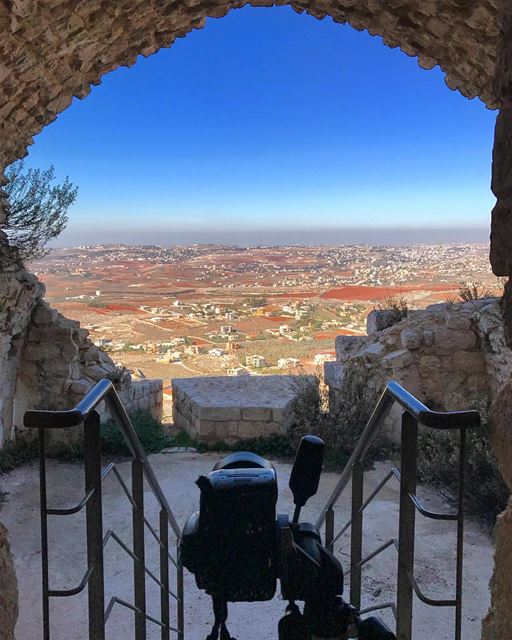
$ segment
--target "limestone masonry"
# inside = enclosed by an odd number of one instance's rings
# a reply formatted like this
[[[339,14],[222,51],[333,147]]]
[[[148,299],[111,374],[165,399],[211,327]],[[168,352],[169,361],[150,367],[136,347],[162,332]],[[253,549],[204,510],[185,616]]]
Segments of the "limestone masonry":
[[[128,412],[147,411],[157,418],[161,418],[163,395],[161,380],[132,380],[129,372],[116,366],[109,356],[94,345],[88,338],[88,331],[81,328],[79,322],[66,319],[43,300],[44,286],[33,276],[23,270],[7,274],[0,280],[0,392],[0,444],[24,432],[23,416],[26,409],[43,408],[56,410],[73,408],[99,380],[107,378],[112,380]],[[79,429],[52,431],[49,436],[50,442],[68,444],[80,438]],[[104,418],[108,417],[106,410],[100,406]]]
[[[270,376],[216,377],[204,377],[180,379],[173,380],[173,416],[176,426],[202,441],[214,441],[223,440],[229,442],[241,439],[284,433],[293,422],[293,405],[299,391],[297,376],[275,375]]]
[[[366,369],[371,387],[380,391],[390,379],[395,379],[421,400],[433,408],[445,410],[458,410],[488,406],[500,387],[512,377],[512,353],[505,343],[502,313],[497,298],[456,304],[436,304],[419,311],[411,311],[407,317],[396,322],[388,311],[374,311],[368,317],[368,336],[339,336],[336,340],[336,362],[325,363],[325,380],[334,394],[340,389],[344,373],[348,367],[356,365]],[[398,409],[390,415],[390,426],[397,427],[396,420],[401,413]]]

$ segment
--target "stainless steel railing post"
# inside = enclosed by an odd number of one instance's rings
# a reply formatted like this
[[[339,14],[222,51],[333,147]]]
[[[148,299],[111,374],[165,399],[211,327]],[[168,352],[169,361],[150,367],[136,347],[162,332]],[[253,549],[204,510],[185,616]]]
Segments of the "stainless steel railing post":
[[[41,552],[42,574],[42,603],[43,625],[43,640],[50,640],[49,589],[49,569],[48,564],[49,560],[48,551],[48,524],[47,501],[46,462],[46,452],[45,447],[46,433],[44,428],[38,428],[38,443],[40,490],[40,510],[41,532]]]
[[[165,510],[161,509],[159,519],[159,536],[161,545],[160,548],[160,568],[161,594],[161,621],[163,625],[161,629],[161,640],[169,640],[170,636],[170,632],[169,628],[170,622],[169,591],[169,559],[168,555],[169,551],[168,528],[169,528],[167,515]]]
[[[98,412],[94,411],[88,415],[84,423],[84,459],[85,481],[85,495],[93,492],[86,505],[87,557],[88,567],[92,568],[88,584],[89,640],[105,640],[105,605],[104,582],[103,543],[102,499],[100,418]]]
[[[401,439],[401,471],[399,517],[398,564],[397,593],[397,640],[412,640],[413,589],[412,584],[412,578],[414,571],[415,539],[415,506],[410,497],[416,494],[417,471],[417,439],[418,421],[405,411],[402,416]]]
[[[351,566],[350,577],[350,601],[355,607],[359,609],[361,605],[362,568],[361,564],[362,556],[363,514],[361,507],[363,503],[364,469],[362,461],[356,461],[352,468],[352,489],[351,520],[352,524],[351,529],[351,545],[350,562]]]
[[[326,513],[325,528],[325,546],[327,550],[333,553],[334,529],[334,509],[331,507],[329,507]]]
[[[135,613],[135,640],[146,640],[146,600],[145,577],[145,541],[144,518],[144,487],[143,462],[138,458],[134,458],[132,462],[132,494],[134,502],[133,513],[133,552],[135,556],[134,563],[134,603],[137,610]]]
[[[177,556],[178,560],[177,577],[177,593],[178,597],[177,608],[177,616],[178,640],[184,640],[184,577],[183,566],[180,553],[179,540],[177,541]]]
[[[463,558],[464,536],[464,512],[465,490],[466,445],[466,428],[461,428],[460,433],[459,474],[458,481],[458,497],[457,520],[457,539],[456,562],[456,591],[455,598],[456,602],[455,607],[455,640],[461,640],[462,636],[462,598],[463,576]]]

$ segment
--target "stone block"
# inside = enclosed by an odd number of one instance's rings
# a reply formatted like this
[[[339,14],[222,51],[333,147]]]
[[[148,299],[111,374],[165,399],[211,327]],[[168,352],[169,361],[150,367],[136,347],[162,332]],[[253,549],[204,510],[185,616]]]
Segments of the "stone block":
[[[60,358],[60,349],[58,344],[47,342],[49,343],[29,344],[23,351],[23,358],[29,362],[46,361]]]
[[[393,368],[395,369],[409,366],[413,361],[413,357],[409,350],[405,349],[401,349],[392,352],[383,357],[382,360],[384,366]]]
[[[436,349],[445,351],[466,350],[474,348],[477,342],[477,336],[472,330],[462,331],[452,330],[445,327],[436,327],[434,330],[434,342]]]
[[[400,337],[401,343],[403,347],[409,350],[415,350],[419,349],[422,343],[422,337],[423,337],[421,332],[413,329],[405,329],[401,332]]]
[[[293,419],[293,404],[299,392],[299,376],[285,376],[204,377],[173,380],[174,415],[177,426],[190,432],[193,423],[199,438],[211,441],[213,439],[231,439],[264,436],[280,432],[289,427]],[[308,380],[317,381],[311,376]]]
[[[199,414],[202,421],[206,420],[209,421],[224,421],[241,420],[241,407],[235,407],[199,406]]]
[[[47,325],[52,324],[55,320],[57,316],[57,311],[46,305],[40,305],[36,310],[34,314],[33,320],[36,325]]]
[[[371,336],[400,322],[403,318],[396,311],[390,310],[373,310],[368,314],[366,326],[368,336]]]
[[[377,360],[383,356],[386,351],[386,347],[383,343],[379,342],[368,343],[358,354],[358,357],[366,358],[367,360],[372,361]]]
[[[343,362],[348,356],[353,355],[363,347],[367,340],[367,337],[363,336],[348,336],[342,335],[336,337],[335,341],[336,357],[337,361]]]
[[[247,438],[266,437],[272,435],[281,433],[281,427],[279,423],[266,421],[264,422],[252,421],[254,422],[240,422],[238,428],[238,438]]]
[[[268,407],[243,407],[241,410],[241,417],[243,421],[270,421],[272,418],[272,409]]]
[[[445,326],[449,329],[460,331],[469,331],[471,328],[471,323],[470,318],[466,316],[459,313],[460,314],[449,314],[446,320]]]
[[[482,353],[478,351],[471,352],[467,351],[456,351],[453,358],[454,368],[458,371],[469,373],[481,373],[485,372],[485,362]]]
[[[507,197],[499,198],[495,206],[492,211],[491,224],[491,238],[490,259],[493,272],[499,276],[507,276],[512,274],[512,197]]]
[[[327,386],[338,389],[341,387],[342,382],[345,370],[346,370],[346,365],[336,362],[324,362],[324,381]]]

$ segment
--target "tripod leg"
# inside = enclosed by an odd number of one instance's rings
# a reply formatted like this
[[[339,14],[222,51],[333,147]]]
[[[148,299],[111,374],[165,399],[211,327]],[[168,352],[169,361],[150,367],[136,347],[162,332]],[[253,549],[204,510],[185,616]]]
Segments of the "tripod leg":
[[[227,603],[225,600],[217,598],[213,598],[213,606],[215,618],[214,626],[211,633],[207,638],[207,640],[217,640],[218,638],[221,640],[236,640],[230,635],[226,626],[226,622],[228,615],[228,608]]]

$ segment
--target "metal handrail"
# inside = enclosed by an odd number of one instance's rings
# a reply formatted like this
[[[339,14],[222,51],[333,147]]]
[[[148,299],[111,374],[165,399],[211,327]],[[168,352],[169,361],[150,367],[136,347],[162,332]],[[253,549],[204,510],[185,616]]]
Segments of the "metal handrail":
[[[112,382],[108,378],[98,382],[92,390],[78,403],[74,409],[57,411],[39,410],[28,410],[24,416],[24,425],[29,428],[46,429],[58,429],[74,427],[83,423],[102,401],[108,402],[116,417],[122,434],[134,457],[141,459],[146,479],[161,507],[166,513],[171,527],[177,537],[181,539],[181,530],[143,449],[131,422],[121,402]]]
[[[74,409],[66,411],[31,410],[25,413],[24,425],[39,431],[39,453],[43,627],[43,640],[51,640],[50,598],[73,596],[88,588],[89,640],[105,640],[106,622],[113,606],[118,603],[135,612],[135,640],[146,640],[146,621],[160,625],[162,640],[170,640],[170,631],[176,631],[180,640],[184,639],[183,567],[178,556],[181,531],[132,424],[110,380],[101,380]],[[49,508],[47,503],[46,458],[46,430],[69,428],[83,424],[85,493],[79,504],[63,509]],[[87,569],[79,585],[70,589],[56,590],[50,588],[49,573],[48,516],[62,516],[77,513],[85,508],[86,516]],[[110,538],[115,541],[133,560],[134,603],[129,603],[113,596],[105,610],[104,547]],[[111,471],[114,475],[131,505],[133,550],[129,548],[113,530],[103,533],[102,483]],[[101,469],[101,441],[100,418],[97,408],[105,400],[132,455],[131,468],[131,492],[114,462]],[[145,564],[145,526],[160,546],[160,580]],[[154,581],[160,588],[161,621],[147,614],[145,576]],[[146,517],[144,507],[144,480],[145,478],[157,501],[159,509],[159,526],[157,532]],[[177,627],[170,626],[169,595],[176,600]],[[177,595],[169,587],[169,560],[176,569]],[[177,560],[169,552],[169,530],[173,531],[177,539]]]
[[[432,428],[445,430],[456,428],[460,429],[480,425],[480,417],[479,412],[475,410],[448,412],[432,411],[405,389],[397,381],[390,381],[386,386],[358,442],[345,466],[335,487],[317,520],[316,525],[319,529],[324,523],[327,513],[336,503],[351,479],[353,465],[364,458],[376,435],[395,402],[401,405],[404,409],[408,413],[421,424]]]

